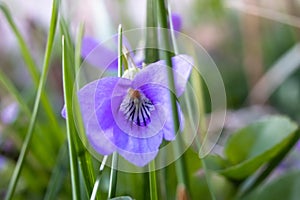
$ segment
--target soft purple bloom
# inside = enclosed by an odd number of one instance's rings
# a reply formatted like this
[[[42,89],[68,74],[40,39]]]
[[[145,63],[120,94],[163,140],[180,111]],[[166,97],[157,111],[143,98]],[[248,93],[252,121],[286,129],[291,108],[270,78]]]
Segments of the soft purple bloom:
[[[170,141],[175,139],[175,135],[177,131],[173,126],[170,92],[168,88],[168,71],[170,68],[166,66],[164,61],[159,61],[149,65],[142,69],[134,68],[124,73],[123,78],[113,77],[107,77],[91,82],[78,91],[78,96],[84,124],[89,141],[94,149],[104,156],[116,151],[122,156],[130,162],[138,166],[144,166],[156,157],[163,139]],[[173,91],[177,97],[181,96],[184,90],[192,68],[192,62],[191,58],[185,55],[179,55],[172,58],[173,64],[173,70],[175,85],[175,91]],[[178,105],[179,117],[182,129],[183,123],[183,116],[179,104]],[[64,110],[62,115],[65,116]]]
[[[16,119],[18,115],[19,111],[19,107],[17,103],[15,102],[14,102],[10,104],[1,110],[0,115],[1,122],[4,124],[9,124],[13,123]]]
[[[180,32],[182,28],[182,20],[180,15],[176,13],[172,13],[171,19],[172,18],[173,29],[178,32]]]
[[[118,55],[116,50],[109,49],[105,44],[106,43],[101,43],[92,37],[87,36],[83,38],[81,52],[81,56],[90,64],[96,67],[97,67],[103,71],[107,71],[111,73],[117,73],[118,63]],[[134,63],[137,67],[141,67],[144,60],[144,56],[142,51],[138,51],[134,53],[133,52],[131,47],[126,37],[123,37],[123,44],[128,50],[132,58]],[[172,16],[173,29],[176,31],[180,32],[182,27],[182,22],[181,17],[179,14],[174,13]],[[118,35],[114,35],[113,40],[114,40],[116,45],[118,40]]]

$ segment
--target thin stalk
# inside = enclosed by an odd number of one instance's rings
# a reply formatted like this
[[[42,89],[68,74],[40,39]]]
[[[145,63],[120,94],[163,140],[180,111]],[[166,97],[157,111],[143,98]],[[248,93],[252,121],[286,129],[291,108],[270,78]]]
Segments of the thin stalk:
[[[147,64],[155,62],[160,59],[159,58],[159,50],[157,49],[158,43],[157,28],[158,24],[157,11],[157,4],[156,0],[147,0],[147,9],[146,28],[147,26],[146,33],[146,38],[145,59],[145,63]],[[158,199],[157,194],[157,186],[156,175],[155,166],[155,162],[153,159],[149,165],[149,172],[145,173],[144,186],[144,194],[146,194],[147,195],[150,191],[150,197],[152,200],[154,199]],[[149,183],[149,188],[148,185],[148,181]]]
[[[122,77],[122,72],[123,74],[122,67],[122,63],[123,65],[122,58],[122,45],[123,47],[122,42],[123,37],[122,34],[122,27],[123,26],[119,25],[118,30],[118,77]]]
[[[95,181],[95,177],[94,172],[91,155],[89,154],[83,144],[83,143],[78,136],[77,134],[75,137],[75,144],[78,150],[78,154],[80,167],[82,172],[85,183],[87,194],[88,196],[93,189],[93,184]],[[82,41],[84,30],[84,25],[80,24],[76,41],[75,52],[75,56],[74,60],[75,66],[75,77],[80,69],[81,61],[81,51]],[[84,134],[85,130],[82,121],[81,115],[79,114],[74,117],[78,117],[76,125],[77,125],[77,130],[80,134]],[[73,107],[75,111],[75,115],[80,109],[80,107],[78,103],[78,98],[74,98]],[[76,92],[79,88],[78,84],[79,82],[77,79],[76,84]]]
[[[195,90],[197,101],[199,105],[200,118],[199,121],[199,132],[200,132],[196,137],[195,141],[197,146],[199,150],[199,156],[201,160],[204,173],[208,187],[212,200],[215,200],[216,198],[213,191],[213,187],[210,178],[209,170],[205,162],[205,158],[201,154],[205,155],[206,154],[201,152],[204,151],[204,145],[208,137],[207,134],[206,117],[205,107],[205,103],[203,89],[203,83],[201,79],[201,77],[197,70],[193,69],[194,72],[192,72],[191,79],[193,87]],[[195,60],[195,65],[197,65],[197,63]],[[194,57],[196,56],[195,54]]]
[[[146,39],[145,58],[145,63],[147,64],[155,62],[159,59],[159,53],[157,48],[156,48],[158,43],[157,36],[157,31],[156,27],[158,26],[157,19],[157,12],[156,14],[157,9],[157,5],[156,0],[147,0],[147,18],[146,27],[148,27],[148,29],[146,29]]]
[[[67,143],[64,143],[61,148],[57,159],[57,163],[52,173],[51,178],[47,187],[47,190],[45,195],[44,200],[49,200],[54,199],[56,198],[58,193],[61,189],[63,185],[68,169],[68,164],[67,159],[68,161],[67,147]]]
[[[106,156],[108,155],[104,156],[100,166],[96,182],[95,182],[92,193],[90,199],[90,200],[94,200],[96,199],[98,190],[100,183],[102,175],[102,172],[105,166],[108,156]]]
[[[114,152],[112,156],[112,161],[110,177],[110,182],[109,186],[108,199],[112,198],[116,196],[116,192],[117,178],[117,172],[118,172],[116,168],[118,164],[118,156],[116,152]]]
[[[72,198],[76,200],[76,199],[80,199],[80,183],[78,169],[78,164],[75,145],[74,144],[74,139],[72,133],[74,133],[74,127],[72,115],[72,81],[70,84],[70,79],[68,75],[68,69],[71,69],[67,66],[66,51],[67,53],[65,46],[65,39],[63,35],[62,38],[62,57],[63,79],[64,99],[66,106],[66,117],[67,135],[69,154],[70,166],[71,176],[72,194]]]
[[[157,190],[157,183],[156,179],[155,164],[155,160],[154,160],[149,163],[149,172],[150,188],[150,199],[153,200],[157,200],[158,198],[157,193],[158,195]]]
[[[165,5],[165,1],[163,0],[158,0],[160,23],[161,27],[165,29],[162,33],[162,40],[164,43],[165,49],[170,50],[171,48],[170,39],[167,30],[168,26],[167,21],[167,11]],[[183,185],[185,187],[189,190],[189,183],[187,173],[186,175],[187,170],[184,155],[183,155],[175,162],[176,172],[178,179],[178,181],[179,185]],[[173,118],[173,122],[174,124],[175,130],[178,130],[180,123],[179,124],[179,119],[176,100],[175,94],[171,92],[170,92]],[[174,154],[177,155],[181,152],[182,152],[183,145],[182,143],[182,139],[179,134],[178,138],[175,142]],[[174,81],[174,77],[172,71],[173,70],[168,70],[168,75],[170,91],[174,91],[175,86]],[[166,64],[171,68],[173,67],[171,57],[172,56],[170,52],[166,52]]]
[[[44,62],[43,66],[43,70],[41,75],[37,92],[31,119],[30,120],[28,131],[27,131],[23,146],[22,146],[20,154],[15,168],[12,177],[10,181],[5,199],[8,200],[12,199],[15,190],[25,158],[28,151],[28,149],[32,136],[33,131],[35,124],[37,115],[42,92],[46,81],[49,68],[50,58],[52,50],[54,38],[56,30],[57,19],[58,15],[59,0],[54,0],[53,3],[52,13],[49,32],[46,49]]]
[[[117,177],[117,173],[118,171],[116,170],[118,163],[118,156],[116,152],[114,152],[112,156],[112,162],[110,178],[110,182],[109,189],[108,198],[111,198],[115,196],[116,194]],[[123,72],[122,67],[122,50],[123,46],[122,41],[123,36],[122,35],[122,28],[121,23],[118,28],[118,77],[122,77]]]
[[[77,32],[78,33],[76,43],[77,44],[75,48],[75,73],[76,71],[75,75],[79,71],[81,63],[81,54],[82,40],[84,32],[84,25],[82,22],[79,26],[79,28]]]

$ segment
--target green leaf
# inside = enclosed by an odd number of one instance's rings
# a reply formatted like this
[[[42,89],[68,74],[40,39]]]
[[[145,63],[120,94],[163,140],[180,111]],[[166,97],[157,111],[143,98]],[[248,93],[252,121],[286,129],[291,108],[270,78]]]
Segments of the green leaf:
[[[299,184],[300,186],[300,171],[296,171],[292,172],[289,172],[286,174],[274,180],[268,184],[258,188],[251,193],[247,196],[241,199],[246,200],[267,200],[265,199],[280,200],[284,199],[287,200],[298,200],[300,195]]]
[[[290,140],[292,140],[298,127],[295,123],[284,117],[275,116],[277,117],[271,117],[262,121],[252,124],[242,129],[235,133],[229,138],[224,150],[226,158],[226,162],[228,162],[228,167],[218,171],[220,173],[228,177],[233,179],[240,180],[246,178],[253,173],[260,167],[264,164],[268,162],[278,154],[286,147]]]

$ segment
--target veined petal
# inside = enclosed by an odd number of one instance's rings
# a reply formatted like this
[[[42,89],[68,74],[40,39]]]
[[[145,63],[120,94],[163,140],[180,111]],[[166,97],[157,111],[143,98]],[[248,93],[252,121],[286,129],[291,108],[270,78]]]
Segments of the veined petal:
[[[84,94],[82,95],[83,99],[88,97],[94,101],[93,108],[93,112],[96,112],[96,116],[98,121],[99,126],[101,127],[102,131],[105,131],[109,129],[115,124],[115,120],[113,115],[112,112],[112,108],[111,99],[113,94],[116,95],[124,96],[126,93],[128,87],[130,86],[131,82],[130,80],[116,77],[106,77],[93,82],[95,84],[93,90],[92,94]],[[81,102],[80,104],[84,103],[85,102]],[[85,96],[88,95],[90,96]]]
[[[96,82],[96,86],[93,92],[95,93],[91,96],[87,96],[95,99],[92,100],[95,100],[95,109],[97,109],[102,103],[102,102],[108,98],[110,98],[113,96],[121,96],[127,93],[127,88],[129,88],[131,84],[131,81],[127,79],[115,77],[105,77],[98,80],[93,82],[93,83]]]
[[[126,118],[125,114],[120,110],[120,105],[124,98],[123,96],[118,96],[116,97],[112,97],[112,99],[108,99],[103,102],[96,112],[97,114],[98,122],[103,131],[109,130],[112,126],[117,127],[129,136],[144,139],[152,137],[158,134],[163,129],[166,119],[163,108],[159,105],[155,105],[155,110],[151,112],[151,122],[146,125],[148,126],[139,126]]]
[[[118,57],[117,52],[113,51],[109,49],[103,44],[101,44],[94,39],[90,37],[84,37],[82,43],[81,55],[88,63],[100,68],[103,71],[108,70],[112,70],[116,71],[117,69],[117,61]]]
[[[174,124],[171,101],[170,96],[170,91],[166,88],[153,84],[146,84],[148,85],[144,85],[139,88],[145,95],[149,96],[152,102],[159,104],[160,104],[163,109],[164,116],[165,116],[164,120],[165,120],[164,126],[162,130],[164,134],[164,139],[170,141],[175,139],[176,134],[178,130],[175,129]],[[177,109],[179,117],[180,126],[179,129],[183,131],[184,125],[184,119],[182,111],[180,107],[179,103],[177,103]]]
[[[123,131],[115,120],[111,110],[112,102],[110,99],[106,99],[98,109],[96,114],[98,119],[97,124],[94,123],[95,127],[91,128],[96,131],[95,133],[90,135],[93,137],[88,136],[92,144],[92,145],[99,153],[104,154],[110,153],[116,149],[120,155],[130,162],[138,166],[143,166],[153,160],[158,152],[159,147],[162,141],[163,136],[163,132],[161,131],[155,134],[154,136],[145,138],[135,137]],[[141,131],[133,134],[137,134],[136,135],[145,133]],[[112,150],[108,149],[110,146]],[[98,133],[96,133],[97,129],[98,129]],[[128,128],[130,129],[130,125]]]
[[[175,87],[176,92],[172,91],[173,92],[175,92],[177,97],[181,96],[185,89],[185,87],[191,72],[193,64],[192,62],[192,58],[186,55],[179,55],[172,58],[173,69],[169,68],[171,67],[166,66],[165,61],[160,61],[153,63],[149,65],[145,68],[140,71],[135,77],[133,81],[133,87],[138,88],[146,84],[155,84],[160,85],[163,87],[169,88],[168,79],[168,71],[171,70],[173,71]]]
[[[86,131],[87,137],[90,143],[95,150],[99,153],[103,155],[107,155],[115,151],[115,146],[109,141],[112,136],[112,130],[110,133],[109,131],[103,132],[100,127],[98,123],[98,119],[96,115],[95,106],[95,98],[96,96],[102,100],[97,103],[102,103],[111,95],[112,89],[117,82],[119,78],[111,78],[107,77],[109,78],[105,78],[91,82],[84,87],[78,91],[78,98],[84,126]],[[97,90],[102,92],[98,92],[96,95]]]

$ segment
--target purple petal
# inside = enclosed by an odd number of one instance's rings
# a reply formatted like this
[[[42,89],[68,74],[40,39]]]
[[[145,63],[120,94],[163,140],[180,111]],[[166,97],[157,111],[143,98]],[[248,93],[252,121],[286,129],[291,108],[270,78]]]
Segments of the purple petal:
[[[117,82],[118,78],[107,77],[99,80],[94,81],[86,85],[86,86],[79,90],[78,95],[79,103],[82,115],[83,123],[85,127],[86,133],[89,140],[94,149],[100,154],[105,155],[112,153],[115,149],[113,143],[110,142],[110,138],[112,137],[112,132],[106,131],[105,134],[99,126],[98,121],[95,110],[95,96],[101,97],[101,102],[99,100],[98,103],[104,103],[102,102],[111,95],[111,90]],[[96,90],[98,93],[96,94]]]
[[[112,100],[112,105],[111,109],[113,110],[114,119],[119,128],[128,135],[139,138],[148,138],[153,136],[159,133],[163,127],[165,123],[166,119],[163,109],[160,105],[155,105],[155,110],[151,111],[151,122],[145,126],[139,126],[126,119],[124,114],[123,112],[119,110],[119,106],[121,103],[123,99],[122,97],[114,97]],[[103,123],[101,122],[99,121],[99,123]]]
[[[99,153],[103,155],[108,155],[115,151],[116,151],[116,147],[114,143],[112,143],[113,139],[113,131],[112,129],[104,131],[100,128],[96,115],[94,115],[96,114],[92,115],[87,125],[84,126],[88,127],[86,129],[86,133],[90,143],[93,148]]]
[[[107,99],[112,97],[112,95],[117,96],[124,95],[127,91],[131,84],[131,81],[127,79],[115,77],[106,77],[96,81],[96,86],[93,92],[94,92],[93,96],[91,96],[95,102],[95,107],[97,110],[97,107],[101,105],[103,101]]]
[[[107,77],[102,79],[94,81],[86,85],[78,91],[78,98],[82,116],[83,123],[86,131],[87,136],[94,149],[100,153],[104,155],[109,154],[115,150],[114,145],[110,142],[109,138],[112,137],[112,130],[111,132],[111,136],[109,131],[104,133],[99,126],[98,121],[95,110],[95,99],[97,96],[97,103],[102,104],[105,100],[111,96],[113,89],[117,82],[118,82],[119,78],[115,77]],[[65,111],[65,105],[62,111],[62,115],[65,119],[66,116]]]
[[[13,123],[16,119],[18,115],[19,111],[19,107],[17,103],[15,102],[12,103],[7,106],[1,111],[0,116],[1,121],[5,124],[9,124]]]
[[[66,106],[64,105],[61,111],[61,116],[66,119]]]
[[[143,138],[133,137],[124,132],[117,126],[115,126],[113,131],[114,133],[114,142],[118,148],[118,149],[126,151],[133,153],[149,153],[157,151],[162,141],[162,132],[157,133],[155,136],[147,138]]]
[[[162,131],[157,132],[153,137],[141,138],[145,136],[140,135],[140,137],[135,137],[124,132],[115,121],[114,116],[112,112],[111,100],[107,98],[97,110],[98,123],[93,130],[100,127],[100,129],[93,134],[93,135],[98,137],[97,139],[89,137],[92,144],[95,149],[102,154],[104,154],[103,145],[106,149],[110,145],[112,149],[117,148],[118,153],[124,157],[128,161],[138,166],[143,166],[145,165],[155,158],[162,140]],[[133,129],[133,130],[138,132],[130,133],[137,135],[141,134],[145,134],[145,132],[141,130]],[[103,139],[108,140],[107,143],[101,142]],[[131,127],[126,124],[128,128],[130,130]],[[114,97],[116,98],[123,99],[120,97]],[[97,135],[96,132],[99,132]]]
[[[143,167],[149,163],[150,161],[154,160],[158,152],[158,150],[153,152],[147,153],[142,153],[144,154],[138,153],[134,153],[126,151],[119,150],[118,153],[128,161],[132,163],[137,166],[142,167]]]
[[[109,49],[104,45],[106,44],[101,44],[94,39],[90,37],[84,37],[82,43],[82,47],[81,52],[82,56],[88,63],[100,68],[103,71],[108,70],[112,70],[116,71],[117,69],[118,56],[117,53]]]
[[[147,164],[152,160],[154,159],[158,152],[160,144],[161,144],[162,140],[162,132],[161,132],[154,136],[149,138],[137,138],[129,136],[116,126],[114,129],[115,141],[118,147],[118,151],[120,155],[122,155],[125,159],[134,164],[141,167]]]
[[[113,51],[109,49],[105,46],[105,43],[100,43],[93,38],[91,37],[84,37],[82,43],[82,48],[81,53],[83,58],[85,58],[87,62],[97,67],[98,67],[103,71],[107,70],[117,72],[118,62],[118,56],[117,51]],[[123,36],[123,44],[127,49],[130,53],[130,55],[136,63],[134,63],[138,66],[140,66],[142,62],[140,57],[135,57],[135,56],[130,45],[130,44],[125,36]],[[111,45],[115,45],[116,49],[117,48],[118,42],[118,35],[114,35],[111,39],[113,39],[114,44]]]
[[[174,140],[178,131],[178,130],[183,131],[184,125],[184,117],[180,106],[178,102],[177,105],[177,109],[179,117],[179,122],[180,124],[178,129],[176,129],[174,126],[174,122],[171,103],[169,103],[164,106],[166,114],[166,122],[164,126],[162,132],[163,130],[164,135],[164,139],[170,141]]]
[[[180,32],[182,28],[182,20],[180,15],[176,13],[172,13],[171,19],[172,18],[173,29],[176,31]]]
[[[170,67],[166,66],[165,61],[159,61],[149,65],[145,68],[141,70],[141,72],[136,75],[133,81],[133,87],[138,88],[146,84],[156,84],[166,88],[169,88],[168,79],[168,70],[170,70]],[[185,87],[191,72],[193,64],[192,62],[192,58],[186,55],[179,55],[172,58],[172,62],[173,66],[172,70],[173,72],[175,85],[176,95],[177,97],[181,96],[185,89]]]
[[[164,120],[164,126],[162,131],[164,132],[164,139],[169,141],[174,140],[176,135],[177,131],[174,126],[174,122],[173,117],[172,108],[170,96],[170,91],[166,88],[164,88],[160,86],[152,84],[148,84],[140,87],[141,91],[155,104],[159,103],[163,109],[162,114],[163,112],[165,117]],[[184,118],[179,104],[177,102],[177,107],[179,118],[180,126],[180,130],[183,130],[184,124]]]

